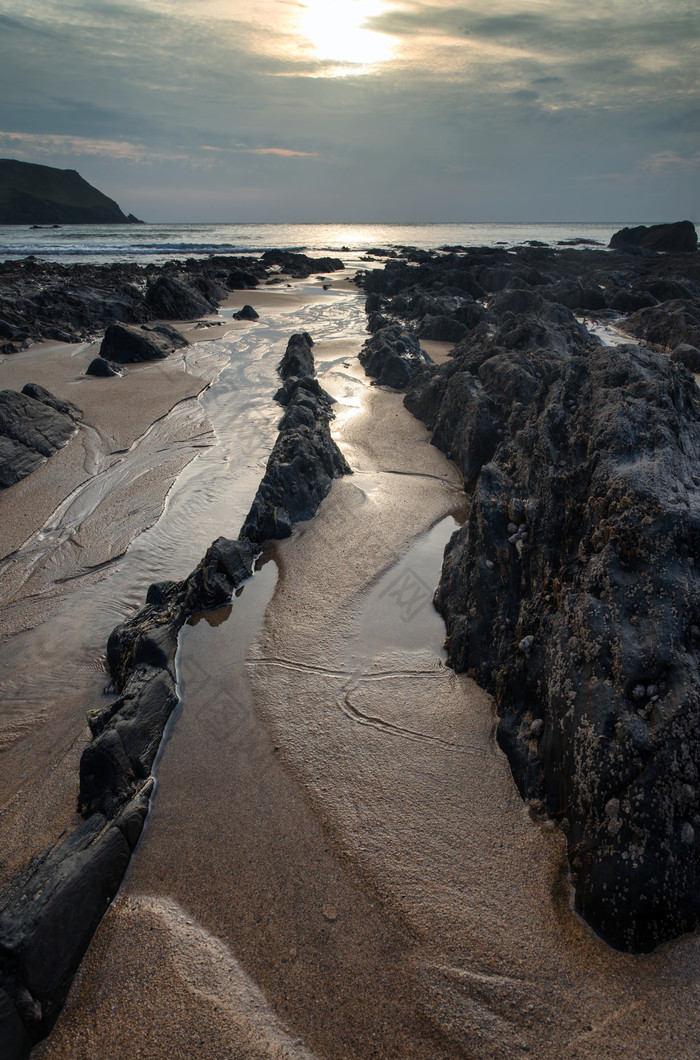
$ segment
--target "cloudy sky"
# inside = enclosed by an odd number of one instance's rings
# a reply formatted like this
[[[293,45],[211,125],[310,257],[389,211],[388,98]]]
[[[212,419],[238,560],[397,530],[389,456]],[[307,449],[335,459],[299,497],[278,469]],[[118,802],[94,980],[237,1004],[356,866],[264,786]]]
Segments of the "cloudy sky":
[[[189,0],[0,0],[0,155],[77,170],[127,210],[149,220],[240,221],[407,221],[668,220],[700,217],[700,5],[697,0]]]

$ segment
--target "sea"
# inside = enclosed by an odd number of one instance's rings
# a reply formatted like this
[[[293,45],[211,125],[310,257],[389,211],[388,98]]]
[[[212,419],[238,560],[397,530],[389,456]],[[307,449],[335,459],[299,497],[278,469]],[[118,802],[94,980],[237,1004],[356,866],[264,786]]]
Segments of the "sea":
[[[0,226],[0,260],[11,260],[32,255],[47,261],[102,264],[116,261],[159,264],[171,259],[202,258],[218,254],[260,255],[266,249],[277,248],[319,256],[327,255],[356,257],[371,250],[404,247],[435,249],[445,246],[501,246],[509,248],[535,241],[551,246],[607,247],[612,234],[620,228],[641,223],[633,221],[611,222],[475,223],[470,222],[391,224],[373,223],[275,224],[147,223],[132,225],[65,225],[58,227]]]

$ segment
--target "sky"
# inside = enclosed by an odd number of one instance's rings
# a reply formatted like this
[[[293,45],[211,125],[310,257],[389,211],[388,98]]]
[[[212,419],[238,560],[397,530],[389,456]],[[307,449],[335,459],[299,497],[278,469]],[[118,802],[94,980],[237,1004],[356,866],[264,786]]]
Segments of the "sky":
[[[664,221],[700,218],[700,3],[696,0],[115,0],[0,0],[0,155],[75,170],[129,211],[149,221],[293,222],[542,221]]]

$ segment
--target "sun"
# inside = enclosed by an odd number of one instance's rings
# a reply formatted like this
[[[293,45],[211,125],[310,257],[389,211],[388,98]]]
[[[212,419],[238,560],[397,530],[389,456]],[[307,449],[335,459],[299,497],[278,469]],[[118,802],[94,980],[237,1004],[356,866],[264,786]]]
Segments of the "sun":
[[[382,0],[304,0],[301,15],[301,30],[311,43],[319,58],[332,62],[370,66],[387,61],[393,55],[396,41],[388,35],[371,30],[365,26],[368,19],[381,13],[387,6]]]

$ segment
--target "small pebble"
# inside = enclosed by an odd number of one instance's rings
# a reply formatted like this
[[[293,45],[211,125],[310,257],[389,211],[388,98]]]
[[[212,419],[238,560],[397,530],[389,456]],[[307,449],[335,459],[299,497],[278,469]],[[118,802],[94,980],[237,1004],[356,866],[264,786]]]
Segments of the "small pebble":
[[[528,652],[531,650],[534,640],[534,635],[528,635],[521,640],[518,646],[520,650],[524,652]]]
[[[633,698],[637,699],[641,699],[645,697],[647,693],[645,687],[640,684],[635,686],[632,692]]]

